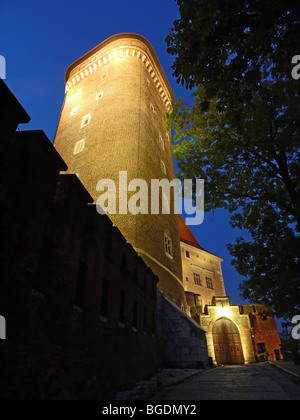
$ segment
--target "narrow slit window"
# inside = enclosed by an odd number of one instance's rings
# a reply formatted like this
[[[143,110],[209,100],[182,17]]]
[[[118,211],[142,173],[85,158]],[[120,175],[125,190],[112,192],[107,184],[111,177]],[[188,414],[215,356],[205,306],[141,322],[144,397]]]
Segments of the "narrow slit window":
[[[173,252],[172,241],[166,234],[164,237],[164,241],[165,251],[166,255],[173,258]]]
[[[77,106],[73,108],[70,115],[73,116],[77,114],[78,110],[78,106]]]
[[[81,153],[84,149],[85,145],[85,140],[83,139],[75,143],[74,150],[74,155]]]
[[[96,97],[96,101],[97,101],[103,98],[104,94],[104,93],[105,92],[101,91],[97,93]]]
[[[133,304],[133,319],[132,324],[133,328],[137,329],[138,325],[138,306],[136,301],[134,301]]]
[[[81,127],[82,128],[86,126],[90,123],[91,119],[91,114],[88,114],[84,116],[82,120]]]
[[[148,319],[147,308],[144,308],[144,320],[143,325],[144,323],[143,328],[145,333],[149,332],[148,331]]]
[[[165,164],[161,159],[161,168],[162,172],[166,175],[166,168]]]
[[[160,146],[162,150],[166,150],[165,149],[164,141],[161,135],[159,135],[159,140]]]
[[[126,295],[124,291],[122,290],[120,294],[120,298],[119,315],[119,321],[120,323],[125,324],[125,315],[126,317],[125,309]]]
[[[77,285],[75,294],[74,305],[82,309],[84,309],[85,298],[86,286],[86,282],[88,269],[87,265],[80,261],[79,265],[77,279]]]
[[[108,304],[109,288],[109,284],[107,279],[104,279],[102,287],[101,303],[100,310],[100,315],[103,317],[107,318],[108,316]]]

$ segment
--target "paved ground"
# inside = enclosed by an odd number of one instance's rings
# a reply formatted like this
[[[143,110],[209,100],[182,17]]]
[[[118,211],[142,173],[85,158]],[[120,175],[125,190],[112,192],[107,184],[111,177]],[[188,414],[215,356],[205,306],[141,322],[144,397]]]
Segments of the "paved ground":
[[[255,364],[257,365],[239,366],[230,366],[220,367],[203,372],[180,384],[166,388],[154,396],[151,400],[237,400],[300,400],[300,385],[292,381],[289,376],[273,367],[265,364]]]

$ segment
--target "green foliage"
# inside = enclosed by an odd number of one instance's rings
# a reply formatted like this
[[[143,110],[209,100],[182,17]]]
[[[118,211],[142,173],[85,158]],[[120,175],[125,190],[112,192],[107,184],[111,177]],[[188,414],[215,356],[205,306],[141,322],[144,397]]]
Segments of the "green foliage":
[[[174,26],[167,38],[168,52],[176,57],[173,69],[178,81],[189,88],[197,87],[208,82],[207,93],[210,98],[219,95],[221,91],[225,99],[235,105],[239,96],[251,98],[253,90],[264,80],[275,78],[286,79],[291,72],[291,63],[292,57],[299,53],[299,38],[300,4],[294,0],[252,0],[248,1],[232,0],[177,0],[180,9],[181,19],[174,22]]]
[[[300,270],[300,176],[299,129],[300,122],[299,83],[291,78],[291,60],[300,50],[295,50],[295,41],[300,39],[299,23],[300,9],[298,2],[277,0],[243,2],[237,1],[179,0],[181,19],[176,22],[167,40],[169,52],[176,56],[173,68],[178,81],[190,88],[195,88],[193,95],[193,105],[186,105],[180,98],[166,119],[169,130],[175,127],[174,150],[182,178],[203,178],[206,182],[205,191],[206,211],[222,206],[232,212],[232,225],[249,231],[253,239],[250,243],[240,239],[234,244],[228,246],[234,258],[233,264],[245,280],[240,287],[243,298],[274,307],[278,316],[294,316],[299,308]]]

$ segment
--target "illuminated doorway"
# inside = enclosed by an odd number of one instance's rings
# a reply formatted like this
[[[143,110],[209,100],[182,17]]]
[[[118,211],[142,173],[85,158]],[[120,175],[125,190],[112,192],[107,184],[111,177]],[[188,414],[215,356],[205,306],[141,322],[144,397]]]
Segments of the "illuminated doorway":
[[[244,364],[244,359],[240,335],[237,326],[230,320],[226,318],[221,318],[214,323],[213,330],[213,341],[215,353],[215,356],[217,364],[228,365],[240,365]]]

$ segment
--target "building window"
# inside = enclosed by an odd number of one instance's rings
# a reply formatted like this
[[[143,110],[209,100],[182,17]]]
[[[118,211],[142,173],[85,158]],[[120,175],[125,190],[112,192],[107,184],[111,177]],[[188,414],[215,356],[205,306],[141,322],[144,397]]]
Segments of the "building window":
[[[213,289],[213,282],[211,277],[206,276],[206,284],[207,288],[214,290]]]
[[[159,135],[159,139],[160,147],[163,149],[161,150],[165,150],[164,140],[163,139],[161,135]]]
[[[161,168],[162,172],[166,175],[166,168],[165,164],[161,159]]]
[[[190,251],[187,251],[186,249],[185,254],[186,258],[190,259],[191,258]]]
[[[143,328],[145,333],[147,333],[148,329],[148,325],[147,314],[147,308],[144,308],[144,317]]]
[[[90,123],[91,118],[91,114],[88,114],[84,116],[82,120],[81,127],[82,128],[86,126]]]
[[[166,255],[173,258],[173,253],[172,240],[165,234],[164,238],[164,242],[165,250]]]
[[[258,353],[259,354],[265,353],[266,351],[265,343],[257,343],[257,347]]]
[[[153,113],[155,113],[155,109],[152,103],[150,103],[150,108]]]
[[[194,279],[194,283],[199,286],[202,286],[201,277],[200,273],[194,272],[193,275]]]
[[[83,139],[75,143],[74,150],[74,155],[78,154],[83,151],[83,150],[85,146],[85,140]]]
[[[107,318],[108,314],[108,298],[109,288],[109,284],[107,279],[104,279],[102,287],[101,305],[100,310],[100,315],[103,317]]]
[[[97,100],[95,101],[97,101],[103,98],[104,94],[104,92],[102,91],[100,92],[98,92],[95,99]]]
[[[77,114],[78,110],[78,106],[77,106],[73,108],[70,115],[73,116],[76,114]]]
[[[119,323],[124,324],[125,324],[125,317],[126,313],[125,312],[125,308],[126,296],[124,291],[122,290],[121,289],[120,297],[119,314]]]
[[[189,282],[189,277],[187,275],[185,278],[186,282]]]
[[[155,337],[156,333],[156,319],[154,311],[152,314],[152,333]]]
[[[87,265],[80,261],[79,265],[77,279],[77,285],[75,294],[74,305],[82,309],[84,308],[85,296],[86,286],[86,282],[88,269]]]
[[[39,261],[35,279],[34,282],[34,288],[38,291],[44,293],[47,286],[51,280],[52,273],[54,265],[55,248],[55,244],[51,237],[45,237],[40,253]]]
[[[133,304],[133,316],[132,327],[136,329],[138,328],[138,306],[136,301],[134,301]]]

